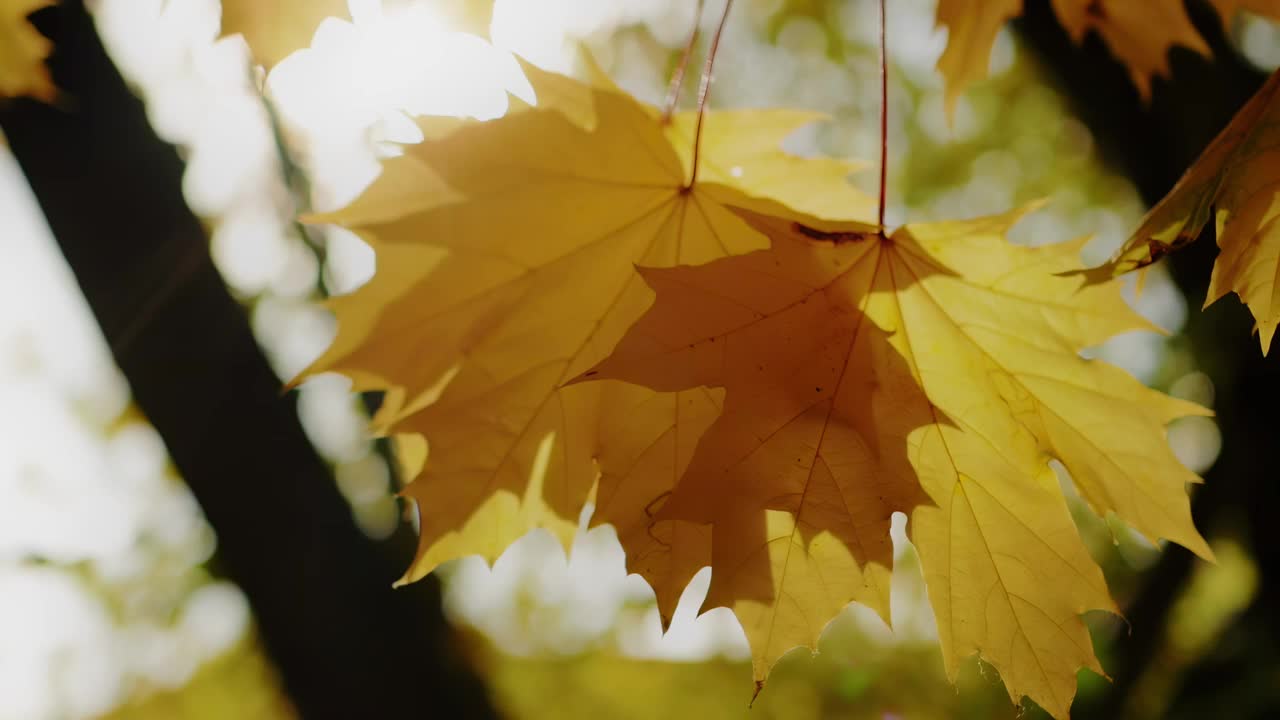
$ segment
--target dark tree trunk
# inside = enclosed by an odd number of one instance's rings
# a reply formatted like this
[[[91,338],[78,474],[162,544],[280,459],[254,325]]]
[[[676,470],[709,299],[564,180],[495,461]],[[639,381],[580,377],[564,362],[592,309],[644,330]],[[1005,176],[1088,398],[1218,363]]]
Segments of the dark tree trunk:
[[[1275,688],[1280,642],[1280,521],[1280,467],[1275,450],[1277,418],[1280,407],[1280,360],[1261,356],[1249,313],[1232,295],[1200,313],[1217,249],[1211,226],[1194,246],[1172,256],[1170,270],[1192,309],[1186,329],[1199,367],[1212,378],[1215,388],[1215,408],[1223,439],[1222,452],[1193,499],[1193,514],[1205,535],[1235,527],[1247,542],[1261,574],[1260,590],[1251,608],[1227,632],[1205,662],[1217,668],[1211,676],[1207,665],[1191,670],[1177,695],[1170,716],[1199,717],[1191,709],[1242,717],[1280,717],[1280,690]],[[1017,30],[1060,82],[1078,116],[1092,129],[1102,156],[1128,175],[1150,205],[1160,200],[1199,153],[1264,81],[1265,75],[1245,63],[1229,45],[1215,13],[1201,0],[1187,3],[1195,22],[1214,50],[1212,61],[1183,48],[1172,51],[1172,81],[1156,81],[1151,104],[1144,104],[1128,79],[1126,69],[1112,59],[1097,36],[1089,36],[1082,47],[1073,43],[1059,25],[1047,0],[1029,0]],[[1133,630],[1119,639],[1107,669],[1114,682],[1102,696],[1077,702],[1073,718],[1119,718],[1135,684],[1165,641],[1169,613],[1197,560],[1181,547],[1170,546],[1144,579],[1142,588],[1124,610]],[[1240,716],[1212,701],[1233,695],[1242,700]],[[1267,692],[1253,692],[1261,681]]]
[[[0,124],[140,406],[155,426],[218,536],[218,566],[248,594],[261,637],[296,708],[304,718],[495,718],[482,685],[466,664],[442,615],[437,585],[427,581],[393,592],[391,583],[408,563],[410,546],[375,543],[361,533],[323,462],[312,449],[297,420],[293,397],[285,395],[253,337],[243,310],[228,292],[210,259],[204,229],[186,206],[181,191],[182,164],[175,150],[158,139],[147,122],[142,104],[134,98],[106,55],[82,0],[66,0],[33,16],[39,29],[56,42],[51,68],[65,99],[61,108],[20,100],[0,106]]]

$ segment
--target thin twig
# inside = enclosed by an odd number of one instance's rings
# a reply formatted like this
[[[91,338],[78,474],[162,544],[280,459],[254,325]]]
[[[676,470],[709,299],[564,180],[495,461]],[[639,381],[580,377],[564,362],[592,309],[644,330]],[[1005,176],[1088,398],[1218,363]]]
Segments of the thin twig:
[[[269,123],[283,182],[291,200],[291,223],[295,232],[315,257],[322,277],[327,265],[327,248],[323,239],[315,234],[314,230],[298,220],[298,216],[310,210],[310,180],[306,172],[294,156],[288,142],[279,110],[264,88],[251,78],[250,85],[258,88],[258,95]],[[317,285],[317,291],[323,297],[328,298],[328,291],[322,279]]]
[[[710,88],[715,60],[718,52],[719,43],[733,4],[733,0],[726,0],[722,15],[713,37],[704,66],[698,95],[697,112],[691,174],[685,189],[690,189],[696,181],[698,173],[701,140],[705,110]]]
[[[687,67],[699,35],[699,25],[705,0],[697,0],[694,16],[693,26],[679,62],[672,76],[668,89],[660,122],[665,125],[669,122],[677,106],[682,89]]]
[[[880,167],[878,213],[878,224],[881,234],[884,234],[887,187],[888,108],[888,63],[886,33],[886,0],[879,0],[880,78]]]

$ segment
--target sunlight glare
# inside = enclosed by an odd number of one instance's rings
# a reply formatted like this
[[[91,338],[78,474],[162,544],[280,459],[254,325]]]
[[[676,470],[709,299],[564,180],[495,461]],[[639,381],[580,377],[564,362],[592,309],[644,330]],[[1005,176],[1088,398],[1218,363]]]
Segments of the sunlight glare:
[[[532,94],[514,58],[481,38],[450,29],[433,6],[417,3],[384,7],[376,0],[352,3],[352,23],[330,17],[318,27],[311,46],[283,60],[268,76],[268,89],[291,128],[301,133],[317,187],[313,199],[318,209],[337,207],[351,200],[378,172],[378,158],[397,153],[397,144],[418,142],[422,137],[405,116],[440,115],[489,119],[504,115],[508,107],[508,92],[532,101]]]

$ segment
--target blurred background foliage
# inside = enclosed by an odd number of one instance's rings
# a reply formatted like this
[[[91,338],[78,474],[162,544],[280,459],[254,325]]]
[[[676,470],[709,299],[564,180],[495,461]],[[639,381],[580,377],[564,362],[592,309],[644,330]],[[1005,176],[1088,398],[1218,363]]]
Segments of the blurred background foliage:
[[[218,0],[101,0],[94,6],[101,33],[119,67],[146,102],[151,122],[186,157],[185,195],[209,229],[214,257],[282,379],[291,377],[326,345],[334,328],[319,299],[356,288],[373,271],[370,251],[343,230],[303,227],[292,220],[299,211],[333,209],[355,196],[377,173],[377,161],[414,137],[406,113],[499,116],[518,78],[509,50],[555,70],[572,71],[580,43],[631,93],[656,104],[695,19],[687,0],[351,0],[353,22],[325,21],[312,44],[263,77],[251,69],[240,38],[218,39]],[[136,410],[11,158],[0,149],[0,235],[8,261],[0,269],[0,720],[104,717],[114,720],[291,717],[293,713],[254,634],[248,604],[235,586],[218,578],[216,539],[165,458],[163,445]],[[1040,711],[1012,707],[993,672],[971,661],[956,690],[946,681],[918,568],[899,519],[895,526],[894,632],[856,606],[831,622],[816,656],[794,651],[783,660],[748,714],[751,685],[744,638],[726,610],[694,618],[708,576],[695,578],[665,638],[645,583],[626,575],[616,538],[608,527],[581,533],[569,562],[547,535],[531,533],[491,568],[472,558],[442,569],[450,617],[468,630],[468,648],[500,708],[513,718],[1013,718]],[[991,78],[961,98],[953,125],[946,123],[936,62],[946,35],[934,29],[932,0],[890,1],[890,223],[992,214],[1040,197],[1050,203],[1015,229],[1015,240],[1034,244],[1093,234],[1092,259],[1101,259],[1134,227],[1145,206],[1132,184],[1099,153],[1091,135],[1018,37],[1003,30],[993,53]],[[832,122],[805,129],[788,141],[791,151],[875,160],[879,145],[875,10],[872,0],[739,0],[729,21],[713,88],[712,107],[799,107],[827,112]],[[1258,570],[1238,537],[1211,536],[1219,564],[1198,566],[1171,613],[1167,638],[1128,700],[1132,718],[1164,716],[1188,666],[1210,649],[1255,593]],[[389,448],[366,435],[364,405],[333,377],[304,385],[298,406],[302,421],[368,535],[385,538],[402,522]],[[1135,306],[1171,334],[1128,334],[1095,351],[1171,394],[1213,407],[1214,384],[1198,370],[1181,329],[1191,305],[1158,267]],[[1116,522],[1094,516],[1072,494],[1077,521],[1123,608],[1160,552]],[[1198,472],[1212,466],[1221,443],[1214,419],[1188,417],[1169,430],[1178,457]],[[1264,70],[1280,65],[1280,28],[1245,14],[1230,31],[1239,53]],[[1102,665],[1127,633],[1122,618],[1089,616]],[[1084,673],[1080,694],[1097,693],[1106,681]],[[700,23],[709,29],[724,5],[710,0]],[[874,168],[850,180],[874,192]],[[493,44],[459,32],[487,30]]]

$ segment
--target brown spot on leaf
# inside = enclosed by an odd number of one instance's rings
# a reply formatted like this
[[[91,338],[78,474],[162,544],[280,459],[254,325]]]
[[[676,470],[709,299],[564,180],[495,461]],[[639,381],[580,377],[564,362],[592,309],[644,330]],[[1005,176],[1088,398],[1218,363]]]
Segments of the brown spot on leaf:
[[[806,226],[797,222],[792,222],[792,230],[813,240],[828,242],[835,244],[840,244],[848,242],[856,242],[864,240],[872,234],[861,232],[835,231],[824,231]]]

